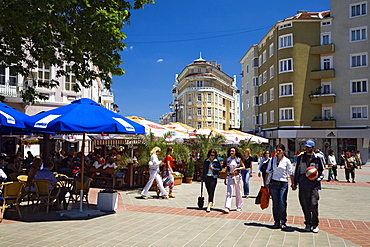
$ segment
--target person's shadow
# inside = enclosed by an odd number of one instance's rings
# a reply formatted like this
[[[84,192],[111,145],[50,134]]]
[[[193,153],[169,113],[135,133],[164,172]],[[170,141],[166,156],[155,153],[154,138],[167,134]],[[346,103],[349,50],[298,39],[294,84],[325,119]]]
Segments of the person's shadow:
[[[243,224],[246,226],[251,226],[260,227],[264,227],[270,229],[274,229],[272,224],[266,224],[254,222],[248,222]],[[298,232],[307,232],[302,229],[297,227],[291,226],[287,226],[287,228],[283,229],[279,229],[286,232],[293,232],[297,231]]]

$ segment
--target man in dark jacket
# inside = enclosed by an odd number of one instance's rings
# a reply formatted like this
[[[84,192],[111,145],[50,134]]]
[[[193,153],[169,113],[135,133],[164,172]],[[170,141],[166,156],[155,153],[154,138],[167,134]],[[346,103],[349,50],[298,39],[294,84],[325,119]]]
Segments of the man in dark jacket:
[[[305,219],[305,231],[312,231],[316,234],[319,230],[318,225],[319,221],[318,216],[318,210],[319,192],[318,192],[321,188],[321,181],[324,177],[323,170],[324,165],[321,158],[316,154],[314,153],[315,143],[311,140],[307,140],[305,144],[305,152],[298,157],[297,163],[294,176],[294,184],[292,184],[292,189],[295,190],[298,184],[299,190],[299,199]],[[309,167],[315,167],[318,172],[317,178],[313,180],[308,179],[306,176],[306,169]]]

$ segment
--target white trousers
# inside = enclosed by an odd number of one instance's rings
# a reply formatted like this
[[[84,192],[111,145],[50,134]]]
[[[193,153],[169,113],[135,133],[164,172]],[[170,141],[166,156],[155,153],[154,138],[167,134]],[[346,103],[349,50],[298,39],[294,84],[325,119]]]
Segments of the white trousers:
[[[227,191],[225,203],[225,208],[231,208],[231,204],[232,200],[233,190],[235,190],[236,203],[236,207],[238,208],[242,208],[243,207],[243,203],[241,191],[241,182],[242,180],[241,176],[235,176],[236,182],[236,184],[234,184],[232,178],[227,178]]]
[[[148,181],[146,185],[141,193],[142,196],[147,196],[147,194],[149,190],[153,183],[154,179],[155,179],[158,185],[160,192],[160,196],[166,196],[168,195],[166,190],[164,189],[162,179],[160,175],[158,174],[157,170],[153,169],[150,169],[149,174],[150,172],[150,176]]]

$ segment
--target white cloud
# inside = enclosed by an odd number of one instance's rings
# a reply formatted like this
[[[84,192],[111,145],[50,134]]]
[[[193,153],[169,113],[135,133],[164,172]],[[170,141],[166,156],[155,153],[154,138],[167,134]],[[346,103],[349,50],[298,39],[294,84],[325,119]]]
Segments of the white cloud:
[[[161,59],[158,59],[157,62],[163,62],[165,60]]]
[[[131,50],[131,52],[134,48],[134,46],[129,46],[131,47],[125,47],[124,46],[123,51],[126,51]]]

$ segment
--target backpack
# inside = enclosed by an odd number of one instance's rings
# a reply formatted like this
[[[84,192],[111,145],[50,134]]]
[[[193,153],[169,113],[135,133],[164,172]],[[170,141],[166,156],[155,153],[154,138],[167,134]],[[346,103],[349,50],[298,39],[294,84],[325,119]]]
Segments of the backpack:
[[[262,163],[261,169],[260,167],[261,170],[265,170],[266,172],[268,165],[268,164],[271,158],[270,158],[266,160]]]

